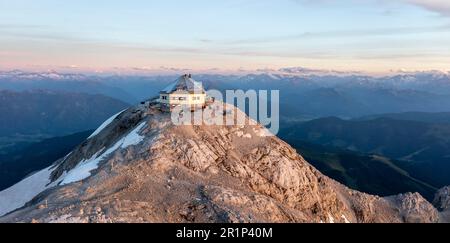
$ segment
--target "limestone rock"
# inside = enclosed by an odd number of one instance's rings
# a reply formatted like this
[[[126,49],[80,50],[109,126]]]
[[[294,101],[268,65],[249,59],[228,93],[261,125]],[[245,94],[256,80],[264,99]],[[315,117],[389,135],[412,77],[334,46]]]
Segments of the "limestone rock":
[[[324,175],[314,168],[286,143],[275,137],[268,137],[263,127],[258,124],[242,126],[176,126],[172,124],[169,115],[152,108],[139,106],[125,111],[99,133],[85,142],[64,158],[54,164],[48,185],[23,207],[0,218],[0,222],[234,222],[329,222],[339,223],[408,222],[439,222],[439,212],[418,194],[407,194],[385,198],[369,195],[349,189]],[[60,184],[63,177],[83,166],[90,158],[99,163],[89,164],[88,176],[68,184]],[[448,188],[440,191],[435,204],[441,209],[449,208]]]

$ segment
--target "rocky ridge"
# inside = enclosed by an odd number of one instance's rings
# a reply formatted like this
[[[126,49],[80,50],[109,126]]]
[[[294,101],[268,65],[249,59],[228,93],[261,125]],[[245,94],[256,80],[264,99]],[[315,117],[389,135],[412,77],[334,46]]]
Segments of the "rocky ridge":
[[[92,137],[49,169],[48,182],[43,190],[24,206],[0,218],[0,222],[234,222],[300,222],[331,223],[420,222],[427,223],[444,221],[446,217],[420,195],[411,193],[384,198],[352,190],[323,175],[306,161],[290,146],[276,137],[263,136],[268,132],[260,125],[230,126],[185,125],[176,127],[170,120],[170,115],[160,112],[152,103],[131,108],[119,114]],[[240,111],[226,104],[227,113],[219,109],[216,116],[232,115]],[[448,207],[447,195],[435,203]]]

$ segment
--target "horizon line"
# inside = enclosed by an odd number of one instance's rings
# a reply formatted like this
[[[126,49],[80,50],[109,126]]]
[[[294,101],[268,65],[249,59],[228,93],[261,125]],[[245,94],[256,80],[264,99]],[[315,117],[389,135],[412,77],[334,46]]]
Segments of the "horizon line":
[[[200,75],[205,75],[209,74],[214,75],[237,75],[260,74],[267,74],[299,76],[304,75],[324,75],[347,76],[385,76],[405,74],[432,73],[440,73],[450,75],[450,69],[445,70],[437,69],[424,69],[420,70],[414,69],[407,69],[376,71],[354,70],[324,69],[310,68],[302,66],[297,66],[278,68],[234,69],[209,68],[201,69],[180,68],[170,67],[149,68],[131,67],[116,67],[99,69],[82,67],[63,67],[59,66],[49,67],[28,67],[6,68],[0,66],[0,72],[48,73],[68,74],[91,75],[95,75],[100,76],[105,75],[132,76],[173,75],[189,73]]]

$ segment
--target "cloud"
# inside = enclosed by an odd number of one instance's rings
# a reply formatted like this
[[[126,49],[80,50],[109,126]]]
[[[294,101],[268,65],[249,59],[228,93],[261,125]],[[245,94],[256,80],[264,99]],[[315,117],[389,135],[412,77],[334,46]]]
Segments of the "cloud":
[[[433,33],[446,32],[450,32],[450,25],[439,25],[441,26],[419,27],[407,27],[389,28],[367,29],[340,30],[324,32],[306,32],[295,35],[265,37],[257,38],[245,39],[222,41],[216,41],[216,43],[221,44],[230,45],[253,44],[258,44],[280,42],[294,40],[317,39],[342,38],[355,37],[369,37],[382,36],[399,35],[418,34]],[[211,40],[210,43],[215,42]]]
[[[60,68],[69,69],[77,69],[81,68],[77,65],[73,64],[71,65],[59,66]]]
[[[45,29],[46,27],[47,26],[39,25],[32,25],[12,24],[0,24],[0,30],[36,30]]]
[[[449,16],[450,18],[450,1],[448,0],[404,0],[405,2],[422,7],[426,9],[431,11],[436,12],[445,16]]]
[[[369,3],[386,6],[387,4],[391,4],[397,2],[404,3],[421,7],[430,11],[438,13],[444,16],[450,17],[450,0],[344,0],[350,2],[354,4]],[[319,5],[336,3],[339,1],[331,0],[291,0],[294,2],[304,5]]]
[[[191,69],[185,68],[179,68],[171,67],[161,66],[160,69],[167,71],[181,72],[186,71],[191,71]]]

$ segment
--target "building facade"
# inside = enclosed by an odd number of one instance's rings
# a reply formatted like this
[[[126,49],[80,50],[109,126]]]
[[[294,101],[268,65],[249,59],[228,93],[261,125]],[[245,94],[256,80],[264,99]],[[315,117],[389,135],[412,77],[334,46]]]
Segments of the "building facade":
[[[160,92],[160,96],[159,100],[161,105],[163,109],[172,109],[178,106],[187,106],[193,109],[204,108],[206,104],[206,93],[203,87],[202,83],[196,81],[192,79],[191,75],[186,74],[178,78],[174,83],[173,83]]]

